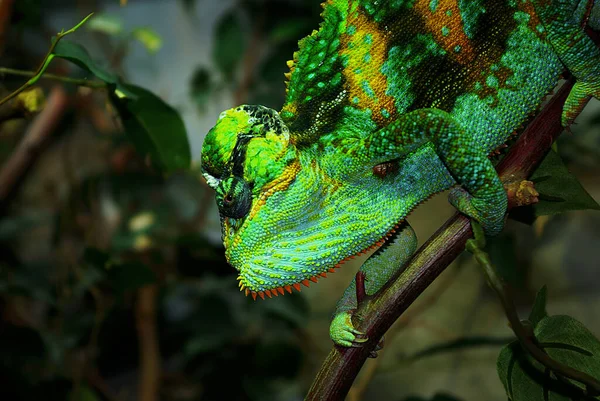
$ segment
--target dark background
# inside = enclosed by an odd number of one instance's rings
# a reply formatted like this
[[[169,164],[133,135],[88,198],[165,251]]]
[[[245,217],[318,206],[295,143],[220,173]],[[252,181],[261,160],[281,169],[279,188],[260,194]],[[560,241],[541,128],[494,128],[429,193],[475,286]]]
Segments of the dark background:
[[[104,94],[48,80],[38,82],[46,96],[58,85],[66,90],[70,102],[59,110],[60,123],[40,149],[40,154],[2,204],[0,226],[0,400],[174,400],[301,400],[331,346],[327,330],[334,306],[362,260],[345,265],[338,274],[298,294],[255,302],[237,291],[234,270],[224,260],[213,195],[196,172],[203,138],[222,110],[241,103],[258,103],[278,109],[283,104],[285,63],[296,49],[298,40],[319,26],[319,0],[161,1],[131,0],[121,8],[118,1],[69,0],[53,1],[17,0],[0,2],[0,16],[7,15],[0,36],[0,67],[34,71],[47,50],[51,36],[78,23],[88,12],[96,11],[96,19],[68,38],[84,45],[94,57],[131,82],[153,91],[181,113],[187,128],[195,165],[193,171],[164,178],[148,166],[125,137]],[[495,357],[512,336],[499,305],[472,260],[464,254],[419,298],[386,336],[386,345],[379,358],[367,362],[348,399],[415,400],[419,399],[454,400],[506,400],[506,396],[496,373]],[[510,221],[504,233],[489,244],[492,257],[514,289],[521,312],[526,314],[538,289],[546,283],[549,291],[549,311],[553,314],[568,313],[586,324],[597,337],[600,333],[600,262],[600,214],[596,211],[578,211],[538,219],[532,226]],[[600,201],[600,102],[592,100],[570,135],[563,135],[557,147],[564,160],[594,198]],[[422,242],[453,212],[441,193],[408,217]],[[0,123],[0,160],[3,165],[37,116],[33,114]],[[81,78],[82,72],[63,60],[55,60],[47,72]],[[5,94],[21,85],[26,78],[1,74],[0,90]],[[131,34],[136,30],[145,33],[144,39]]]

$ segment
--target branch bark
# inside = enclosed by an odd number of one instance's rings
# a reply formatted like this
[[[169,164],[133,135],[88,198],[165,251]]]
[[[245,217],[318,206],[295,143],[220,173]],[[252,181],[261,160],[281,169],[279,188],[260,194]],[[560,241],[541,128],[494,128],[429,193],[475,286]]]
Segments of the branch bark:
[[[135,311],[139,345],[140,361],[138,389],[138,401],[158,401],[161,367],[157,328],[156,323],[156,299],[158,292],[158,285],[152,284],[141,288],[138,292],[138,297]]]
[[[48,139],[58,125],[67,108],[68,102],[68,97],[65,91],[62,87],[58,86],[53,89],[48,98],[44,108],[31,124],[17,148],[11,155],[2,167],[0,171],[0,211],[4,208],[10,195],[13,194],[16,188],[31,165],[36,161]]]
[[[343,400],[369,354],[375,347],[379,339],[412,303],[464,249],[466,241],[473,236],[468,217],[456,213],[417,251],[402,274],[391,281],[379,293],[361,303],[355,315],[359,324],[357,329],[368,334],[369,340],[362,348],[348,348],[334,347],[326,358],[307,395],[305,400]],[[569,79],[558,92],[528,126],[506,156],[497,167],[500,177],[505,184],[526,179],[542,160],[554,141],[563,130],[560,121],[562,106],[574,82]]]

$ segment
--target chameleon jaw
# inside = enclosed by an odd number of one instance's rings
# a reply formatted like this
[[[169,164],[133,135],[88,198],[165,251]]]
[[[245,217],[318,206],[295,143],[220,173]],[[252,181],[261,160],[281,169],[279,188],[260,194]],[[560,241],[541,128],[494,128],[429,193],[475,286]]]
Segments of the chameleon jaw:
[[[240,291],[244,291],[246,296],[252,296],[253,300],[255,300],[259,297],[264,300],[265,299],[265,295],[270,298],[274,296],[285,295],[286,291],[291,294],[295,288],[299,293],[301,290],[301,284],[309,288],[310,282],[317,283],[319,278],[326,278],[328,273],[334,273],[336,269],[341,267],[346,262],[358,256],[365,254],[382,246],[387,240],[389,238],[395,234],[396,230],[404,221],[403,219],[395,224],[391,230],[389,231],[379,240],[360,251],[341,260],[332,267],[328,267],[324,271],[295,283],[262,290],[256,290],[252,289],[246,284],[244,276],[241,273],[237,278]]]

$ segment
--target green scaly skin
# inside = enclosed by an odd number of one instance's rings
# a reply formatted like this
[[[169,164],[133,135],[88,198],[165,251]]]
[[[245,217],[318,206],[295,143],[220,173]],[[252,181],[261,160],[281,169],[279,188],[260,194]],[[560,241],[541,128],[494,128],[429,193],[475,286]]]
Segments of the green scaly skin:
[[[431,195],[455,185],[449,201],[462,212],[481,223],[487,235],[495,235],[502,230],[508,198],[488,156],[537,110],[545,96],[555,87],[565,66],[578,80],[565,105],[562,118],[563,126],[571,124],[589,97],[600,98],[600,51],[583,32],[583,26],[600,27],[599,1],[555,0],[330,0],[325,3],[321,28],[303,40],[289,65],[287,100],[280,113],[261,106],[242,106],[223,112],[203,142],[202,167],[204,176],[216,192],[227,259],[239,272],[240,288],[254,297],[275,296],[307,284],[364,250],[383,245],[360,269],[366,273],[367,294],[374,294],[409,259],[416,247],[414,232],[404,220],[411,210]],[[356,305],[353,283],[341,298],[329,332],[334,342],[342,346],[358,345],[364,340],[354,328],[351,317]]]

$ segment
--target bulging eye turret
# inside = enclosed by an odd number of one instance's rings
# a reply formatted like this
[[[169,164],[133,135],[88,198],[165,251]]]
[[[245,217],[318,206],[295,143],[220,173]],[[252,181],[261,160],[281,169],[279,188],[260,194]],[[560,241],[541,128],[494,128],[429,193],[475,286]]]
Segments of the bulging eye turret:
[[[252,191],[251,186],[240,177],[233,176],[222,180],[216,190],[217,205],[220,213],[223,217],[228,217],[236,219],[243,218],[249,213],[252,203]]]

